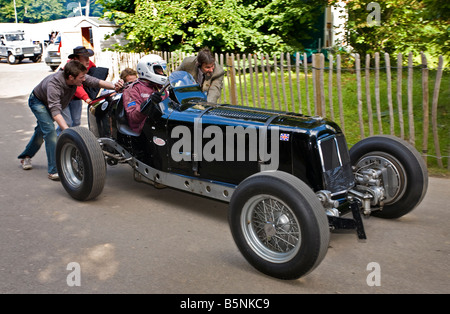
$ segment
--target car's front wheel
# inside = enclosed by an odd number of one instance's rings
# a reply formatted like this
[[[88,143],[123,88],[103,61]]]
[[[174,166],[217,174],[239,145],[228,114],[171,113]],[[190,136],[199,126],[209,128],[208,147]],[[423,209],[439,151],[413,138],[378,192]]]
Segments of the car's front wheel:
[[[380,173],[381,182],[381,186],[384,190],[384,196],[382,210],[377,210],[372,212],[373,216],[385,218],[398,218],[412,211],[422,200],[426,193],[428,185],[428,174],[426,164],[415,148],[409,143],[397,137],[388,135],[379,135],[366,138],[355,144],[350,150],[350,156],[356,177],[363,171],[370,171],[373,173]]]
[[[62,184],[67,192],[75,199],[84,201],[93,199],[99,195],[102,191],[104,186],[106,175],[106,165],[104,156],[100,145],[94,135],[87,129],[83,127],[75,127],[64,130],[60,135],[57,143],[56,154],[57,168]]]
[[[229,223],[234,240],[240,251],[250,264],[263,273],[281,279],[296,279],[307,274],[320,264],[327,252],[330,234],[328,220],[324,208],[311,188],[299,179],[287,173],[277,171],[275,172],[263,172],[253,175],[242,182],[233,194],[230,202]]]
[[[19,60],[16,56],[11,53],[8,56],[7,60],[9,64],[16,64],[20,61]]]

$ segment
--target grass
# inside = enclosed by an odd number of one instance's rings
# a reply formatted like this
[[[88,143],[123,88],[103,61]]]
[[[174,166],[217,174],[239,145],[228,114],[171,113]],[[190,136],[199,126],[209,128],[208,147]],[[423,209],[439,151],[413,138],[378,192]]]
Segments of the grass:
[[[442,157],[443,168],[438,166],[438,159],[432,131],[432,103],[436,74],[436,70],[430,70],[428,80],[429,112],[428,145],[423,150],[424,116],[422,93],[422,73],[420,68],[415,68],[413,75],[413,110],[414,144],[418,151],[426,155],[427,163],[431,175],[450,177],[449,159],[450,153],[450,71],[444,71],[440,86],[437,108],[437,128],[440,152]],[[344,131],[350,147],[362,139],[359,121],[356,74],[348,71],[342,71],[341,78],[342,101],[344,124],[340,123],[340,115],[337,92],[336,73],[333,73],[332,105],[334,118],[330,109],[328,91],[329,73],[325,71],[324,76],[326,116],[339,124]],[[300,106],[297,90],[297,81],[295,73],[292,74],[292,92],[294,101],[292,101],[289,79],[285,71],[284,76],[284,82],[287,107],[285,103],[280,72],[277,77],[272,72],[271,79],[273,88],[270,93],[267,74],[266,75],[264,88],[261,73],[258,78],[259,99],[261,108],[273,109],[278,109],[308,114],[308,107],[306,101],[305,76],[302,72],[299,77],[301,102]],[[380,107],[381,129],[378,125],[375,92],[375,73],[371,70],[370,77],[370,87],[373,129],[373,134],[390,134],[390,118],[387,91],[387,77],[385,71],[380,71],[379,85],[380,89]],[[412,137],[409,130],[410,126],[408,118],[407,70],[402,71],[402,100],[401,104],[403,115],[399,115],[397,99],[397,73],[394,69],[391,74],[391,89],[395,135],[401,137],[401,127],[398,118],[403,117],[405,139],[409,141]],[[259,107],[258,102],[253,100],[249,74],[245,75],[246,89],[244,89],[244,75],[241,76],[240,85],[237,77],[237,95],[239,104]],[[366,97],[364,72],[361,72],[361,93],[363,117],[364,137],[369,136],[369,118]],[[308,74],[308,89],[311,112],[314,116],[313,87],[312,75]],[[227,102],[230,102],[228,83],[225,78],[225,85]],[[257,96],[255,78],[253,78],[254,92]],[[264,90],[266,94],[267,103],[264,102]]]

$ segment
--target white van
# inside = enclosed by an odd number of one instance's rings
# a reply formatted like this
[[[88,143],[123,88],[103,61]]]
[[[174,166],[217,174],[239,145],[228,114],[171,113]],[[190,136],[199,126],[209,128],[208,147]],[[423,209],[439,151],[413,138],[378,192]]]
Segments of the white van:
[[[6,58],[9,64],[13,64],[20,63],[23,59],[28,58],[33,62],[37,62],[41,61],[42,53],[42,46],[39,44],[34,44],[33,42],[25,40],[24,33],[23,31],[9,31],[5,32],[0,32],[0,58]]]
[[[48,45],[46,50],[45,63],[54,71],[58,68],[61,62],[61,56],[60,47],[61,39],[61,35],[59,32],[56,37],[54,42]]]

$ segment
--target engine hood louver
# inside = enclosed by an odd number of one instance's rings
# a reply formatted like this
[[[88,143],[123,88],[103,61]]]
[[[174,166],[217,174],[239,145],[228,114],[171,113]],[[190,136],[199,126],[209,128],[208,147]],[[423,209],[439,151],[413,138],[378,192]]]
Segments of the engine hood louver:
[[[253,121],[262,123],[266,125],[275,125],[279,127],[295,128],[299,128],[303,130],[307,129],[329,127],[330,122],[321,117],[314,116],[314,117],[291,112],[284,112],[267,109],[253,108],[230,105],[218,105],[214,106],[211,106],[202,112],[201,116],[207,116],[211,117],[214,116],[232,119],[239,121]],[[337,125],[333,125],[332,128],[338,128]]]
[[[271,119],[272,115],[258,112],[247,111],[231,110],[224,109],[220,108],[216,108],[207,112],[207,115],[213,115],[237,119],[241,119],[256,120],[266,122],[270,117]]]

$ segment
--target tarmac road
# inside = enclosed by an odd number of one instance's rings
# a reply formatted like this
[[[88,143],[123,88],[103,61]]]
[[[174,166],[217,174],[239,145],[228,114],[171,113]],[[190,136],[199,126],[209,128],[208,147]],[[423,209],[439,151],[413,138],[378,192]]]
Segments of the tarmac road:
[[[44,145],[33,161],[33,169],[27,172],[21,169],[17,156],[25,147],[33,131],[35,119],[27,104],[28,95],[36,84],[52,71],[43,63],[10,65],[3,60],[0,64],[0,104],[1,108],[0,123],[0,208],[0,293],[7,294],[61,293],[66,294],[92,293],[199,294],[196,299],[201,299],[201,294],[372,294],[420,293],[433,294],[450,293],[450,179],[430,178],[428,192],[422,203],[411,213],[397,220],[385,220],[372,217],[364,221],[368,239],[360,242],[354,233],[332,233],[328,252],[324,260],[311,274],[294,281],[283,281],[263,275],[249,265],[235,246],[227,222],[227,204],[166,188],[161,190],[133,181],[131,168],[127,165],[109,167],[106,184],[102,194],[94,201],[78,202],[68,195],[60,183],[48,180]],[[373,272],[379,269],[379,285],[370,285]]]

